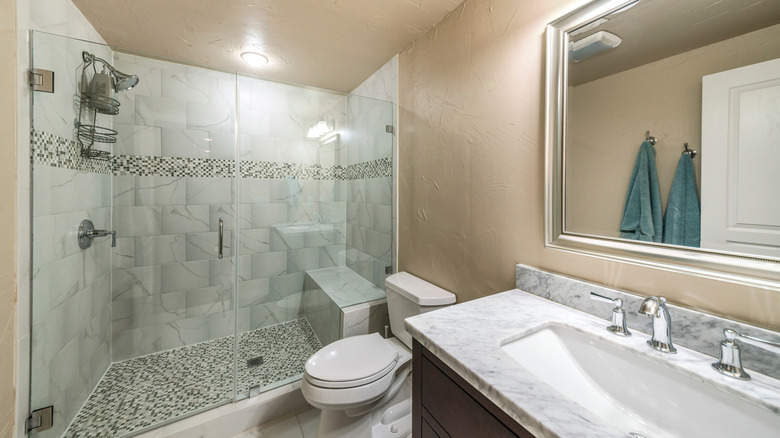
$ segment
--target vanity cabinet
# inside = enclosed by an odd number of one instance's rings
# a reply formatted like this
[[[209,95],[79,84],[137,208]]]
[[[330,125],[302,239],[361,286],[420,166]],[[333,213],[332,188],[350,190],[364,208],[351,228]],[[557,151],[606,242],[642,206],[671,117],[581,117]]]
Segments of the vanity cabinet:
[[[514,437],[529,438],[534,436],[445,364],[414,339],[413,348],[413,437],[427,438],[489,437],[493,438]]]

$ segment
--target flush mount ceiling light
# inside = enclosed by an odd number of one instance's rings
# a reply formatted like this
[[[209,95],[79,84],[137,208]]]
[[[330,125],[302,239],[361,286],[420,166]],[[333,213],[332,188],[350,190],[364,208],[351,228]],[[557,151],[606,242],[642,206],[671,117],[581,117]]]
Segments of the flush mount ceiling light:
[[[256,52],[242,52],[240,56],[247,63],[252,66],[262,66],[270,62],[266,56]]]

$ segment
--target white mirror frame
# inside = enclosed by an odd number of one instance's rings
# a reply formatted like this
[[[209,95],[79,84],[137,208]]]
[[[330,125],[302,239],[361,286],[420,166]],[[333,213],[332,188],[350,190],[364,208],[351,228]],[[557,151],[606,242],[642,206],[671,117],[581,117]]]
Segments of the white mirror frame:
[[[710,250],[688,249],[647,242],[637,243],[621,239],[573,233],[565,233],[563,227],[565,215],[564,190],[565,186],[564,155],[568,74],[568,33],[603,16],[627,6],[637,0],[596,0],[546,25],[546,127],[545,142],[546,146],[545,163],[545,247],[657,269],[716,279],[749,286],[780,291],[780,262],[756,257],[728,254]]]

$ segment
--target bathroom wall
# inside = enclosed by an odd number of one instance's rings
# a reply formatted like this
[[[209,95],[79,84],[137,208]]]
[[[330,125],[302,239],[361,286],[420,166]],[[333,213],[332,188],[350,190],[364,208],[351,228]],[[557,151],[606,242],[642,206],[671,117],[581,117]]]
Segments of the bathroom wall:
[[[548,249],[544,245],[544,31],[547,23],[587,2],[583,0],[560,0],[541,2],[519,2],[511,0],[467,1],[403,52],[399,60],[400,152],[399,267],[454,292],[461,302],[513,288],[516,262],[643,294],[663,294],[676,304],[780,329],[780,292],[772,291]]]
[[[139,86],[119,96],[122,110],[114,125],[119,132],[113,191],[115,225],[119,241],[114,253],[113,300],[113,360],[119,360],[230,335],[234,331],[233,303],[237,300],[240,332],[300,318],[304,271],[344,263],[344,181],[336,181],[335,165],[342,150],[338,142],[319,146],[317,139],[306,139],[307,129],[324,116],[341,128],[344,123],[344,96],[284,85],[117,52],[115,56],[118,69],[141,76]],[[219,217],[225,221],[225,258],[217,260],[217,234]],[[242,231],[239,251],[233,251],[236,227]],[[235,255],[238,261],[239,294],[234,286]],[[233,159],[240,157],[240,182]]]
[[[393,265],[393,257],[392,160],[395,148],[395,135],[386,132],[384,125],[395,125],[395,110],[397,99],[397,55],[354,90],[347,98],[347,123],[348,141],[346,163],[347,171],[347,266],[380,288],[384,288],[385,267]],[[368,165],[374,166],[367,172],[358,170]]]
[[[110,228],[110,191],[111,165],[107,162],[81,158],[78,144],[73,141],[73,122],[78,110],[74,108],[74,95],[78,94],[76,71],[82,62],[81,53],[87,51],[107,60],[111,59],[111,50],[105,46],[43,33],[35,33],[33,37],[33,66],[55,71],[55,93],[33,92],[33,107],[32,160],[33,164],[32,231],[32,312],[31,403],[35,407],[55,406],[54,427],[40,436],[58,436],[74,416],[110,364],[111,309],[110,304],[110,238],[96,239],[91,248],[79,249],[76,236],[80,221],[91,218],[97,228]],[[111,121],[108,116],[98,117],[98,125],[110,127]]]
[[[0,0],[0,10],[5,11],[0,18],[0,53],[6,54],[0,64],[0,140],[0,186],[5,188],[0,195],[0,221],[13,229],[12,224],[16,222],[16,144],[16,55],[16,39],[15,8],[13,0]],[[14,430],[15,382],[14,382],[16,338],[17,334],[15,313],[16,309],[15,237],[12,233],[0,242],[0,437],[9,438],[13,436]]]
[[[701,143],[702,76],[780,57],[780,24],[771,27],[690,51],[578,86],[569,88],[569,109],[567,147],[567,175],[567,231],[618,237],[627,188],[639,145],[643,141],[646,129],[658,139],[656,159],[662,202],[665,206],[678,161],[685,142],[700,153],[693,161],[701,194],[701,154],[707,153]],[[594,112],[592,104],[598,98],[599,110]]]

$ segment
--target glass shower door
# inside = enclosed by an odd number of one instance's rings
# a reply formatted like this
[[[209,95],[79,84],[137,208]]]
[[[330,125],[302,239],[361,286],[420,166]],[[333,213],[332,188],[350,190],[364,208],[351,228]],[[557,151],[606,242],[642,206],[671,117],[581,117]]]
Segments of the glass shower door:
[[[236,221],[235,76],[117,52],[104,45],[37,32],[32,36],[32,67],[55,71],[54,93],[34,92],[32,123],[32,278],[31,411],[53,405],[53,428],[31,434],[43,437],[128,437],[157,426],[234,400],[235,296],[236,267],[234,254]],[[98,86],[97,74],[112,74],[103,64],[139,78],[138,84],[128,91],[114,92]],[[81,155],[84,131],[74,121],[95,126],[95,150],[107,151],[87,159]],[[85,218],[98,230],[116,231],[116,247],[112,247],[112,235],[97,232],[87,247],[79,246],[79,228]],[[98,99],[119,109],[84,117],[85,98]],[[98,65],[81,80],[85,59],[99,58]],[[223,233],[220,258],[220,229]]]
[[[333,194],[335,180],[334,163],[321,163],[322,137],[336,138],[344,123],[344,95],[239,77],[239,111],[241,176],[239,193],[241,240],[238,248],[239,260],[237,398],[250,396],[299,379],[306,361],[321,345],[305,316],[303,296],[306,272],[326,266],[333,266],[343,253],[345,243],[343,231],[344,200],[340,200],[336,209]],[[313,129],[320,122],[326,131],[316,136]]]

